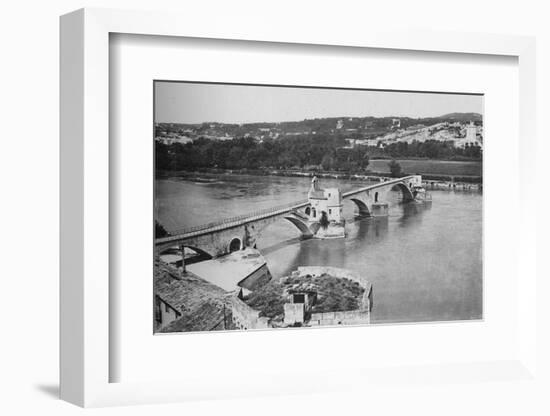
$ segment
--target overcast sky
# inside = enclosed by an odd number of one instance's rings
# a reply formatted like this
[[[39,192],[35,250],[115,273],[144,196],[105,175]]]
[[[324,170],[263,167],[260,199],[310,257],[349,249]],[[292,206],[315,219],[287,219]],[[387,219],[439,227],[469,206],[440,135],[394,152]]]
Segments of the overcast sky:
[[[201,84],[174,82],[155,82],[155,122],[197,123],[206,122],[241,123],[260,122],[299,121],[307,118],[383,116],[418,117],[438,116],[454,112],[474,112],[483,114],[483,96],[474,95],[345,90],[309,88],[211,84]]]

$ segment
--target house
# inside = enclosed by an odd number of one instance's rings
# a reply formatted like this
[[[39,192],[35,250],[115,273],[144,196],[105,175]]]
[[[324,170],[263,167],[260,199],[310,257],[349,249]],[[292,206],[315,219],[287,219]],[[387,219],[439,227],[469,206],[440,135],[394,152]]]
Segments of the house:
[[[303,323],[308,320],[313,306],[317,299],[317,291],[312,284],[295,284],[287,290],[287,294],[288,302],[284,304],[284,324],[291,325],[298,323]]]
[[[185,296],[184,297],[185,286],[182,285],[177,274],[168,272],[168,274],[159,275],[155,275],[154,284],[154,290],[155,294],[154,303],[155,328],[159,330],[182,316],[183,312],[186,310],[184,302]]]
[[[190,322],[190,317],[197,315],[197,311],[202,311],[207,301],[219,311],[212,315],[218,316],[223,310],[223,301],[228,292],[189,272],[182,275],[175,267],[159,259],[156,264],[154,278],[154,297],[153,301],[154,317],[154,326],[155,332],[173,332],[172,325],[183,322]],[[196,326],[201,322],[210,325],[203,314],[202,318],[197,320],[197,325],[193,323],[193,330],[202,330]]]
[[[309,221],[316,222],[320,221],[323,216],[326,216],[326,218],[329,222],[339,224],[342,222],[343,212],[343,205],[341,193],[338,188],[330,188],[324,189],[320,188],[317,177],[313,177],[311,187],[308,193],[308,200],[310,204],[305,210],[305,214],[309,217]]]

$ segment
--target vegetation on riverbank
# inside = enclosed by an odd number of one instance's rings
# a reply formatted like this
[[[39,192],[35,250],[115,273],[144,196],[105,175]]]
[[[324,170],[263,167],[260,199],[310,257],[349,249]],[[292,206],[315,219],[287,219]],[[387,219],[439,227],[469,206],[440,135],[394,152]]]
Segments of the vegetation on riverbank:
[[[221,141],[202,138],[186,144],[179,143],[167,144],[157,141],[155,145],[155,155],[156,169],[171,171],[204,168],[239,169],[246,168],[299,169],[321,169],[327,171],[358,173],[367,171],[371,157],[444,159],[449,160],[481,160],[481,149],[477,147],[456,148],[450,143],[432,140],[411,143],[401,142],[389,145],[383,148],[367,146],[350,146],[343,136],[304,135],[274,139],[266,139],[260,142],[250,137]]]
[[[332,171],[325,171],[317,169],[283,169],[261,168],[252,169],[244,168],[236,170],[232,169],[208,168],[199,168],[191,170],[167,171],[157,171],[155,176],[159,179],[166,178],[189,178],[195,181],[197,180],[197,175],[216,175],[229,174],[246,175],[269,176],[300,177],[311,177],[316,176],[322,178],[331,178],[349,180],[366,180],[376,178],[388,177],[390,175],[385,172],[375,172],[368,170],[360,174]],[[430,181],[477,183],[482,183],[482,176],[467,176],[439,174],[425,174],[421,172],[411,171],[415,174],[422,174],[423,180]],[[406,172],[401,175],[414,174]],[[401,159],[398,163],[402,164]],[[384,161],[386,165],[389,162]]]
[[[356,282],[346,278],[339,278],[331,276],[326,273],[321,276],[313,276],[309,275],[298,277],[288,277],[284,278],[279,281],[272,281],[262,287],[250,295],[246,302],[251,307],[257,310],[261,311],[262,315],[272,319],[283,316],[284,310],[284,304],[289,301],[286,296],[286,290],[295,285],[307,284],[313,288],[318,293],[317,300],[312,309],[312,312],[330,312],[354,310],[358,308],[365,289]]]

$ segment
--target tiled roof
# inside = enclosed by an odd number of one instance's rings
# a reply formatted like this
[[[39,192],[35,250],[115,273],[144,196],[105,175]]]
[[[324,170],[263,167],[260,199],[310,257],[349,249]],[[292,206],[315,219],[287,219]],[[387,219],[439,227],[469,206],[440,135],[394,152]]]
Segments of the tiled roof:
[[[223,304],[217,301],[206,301],[197,309],[191,312],[184,313],[183,316],[167,325],[166,327],[162,328],[160,332],[186,332],[220,330],[224,329],[224,308]],[[226,310],[226,321],[229,322],[230,320],[229,310]]]
[[[155,295],[159,296],[162,300],[178,311],[183,312],[196,309],[207,300],[213,298],[223,298],[227,292],[214,285],[189,272],[180,278],[178,271],[173,267],[161,261],[158,261],[155,274],[154,283],[154,289]]]

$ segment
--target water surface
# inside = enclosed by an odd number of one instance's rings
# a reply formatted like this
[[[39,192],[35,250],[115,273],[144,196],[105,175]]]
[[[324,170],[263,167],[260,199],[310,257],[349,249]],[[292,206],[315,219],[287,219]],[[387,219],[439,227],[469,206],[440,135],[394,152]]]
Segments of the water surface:
[[[265,228],[257,245],[266,258],[270,269],[275,278],[288,274],[299,266],[322,265],[349,268],[365,276],[372,282],[374,290],[374,306],[371,318],[372,323],[478,319],[482,317],[482,194],[445,191],[432,191],[433,202],[430,206],[398,203],[397,193],[391,204],[389,217],[381,219],[355,219],[352,201],[344,201],[347,238],[332,240],[300,240],[298,230],[284,218]],[[210,175],[195,180],[174,178],[156,180],[156,207],[159,220],[169,231],[202,224],[304,199],[310,184],[310,178],[239,175]],[[339,187],[343,192],[369,184],[361,181],[321,179],[321,187]]]

